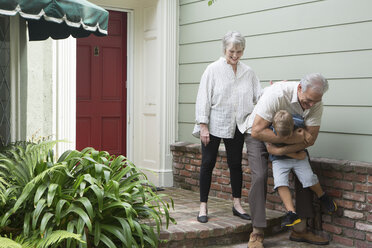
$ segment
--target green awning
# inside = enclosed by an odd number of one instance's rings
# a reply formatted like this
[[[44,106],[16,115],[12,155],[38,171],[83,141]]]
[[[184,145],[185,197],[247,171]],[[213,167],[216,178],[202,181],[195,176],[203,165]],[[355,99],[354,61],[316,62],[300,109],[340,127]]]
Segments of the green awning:
[[[85,0],[0,0],[0,15],[5,15],[12,16],[18,14],[28,21],[29,36],[30,40],[44,40],[51,36],[54,39],[61,39],[66,38],[71,35],[76,38],[80,38],[89,36],[92,33],[98,36],[102,36],[107,35],[108,21],[108,11],[100,7]]]

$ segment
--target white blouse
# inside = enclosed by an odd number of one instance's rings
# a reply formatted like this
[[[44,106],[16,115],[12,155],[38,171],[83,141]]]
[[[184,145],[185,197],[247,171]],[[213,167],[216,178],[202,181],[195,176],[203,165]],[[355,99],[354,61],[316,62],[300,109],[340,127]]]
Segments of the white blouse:
[[[239,61],[237,65],[237,71],[235,75],[232,66],[228,64],[225,58],[222,57],[208,66],[202,76],[199,87],[196,103],[196,113],[195,111],[196,123],[193,133],[194,137],[199,137],[200,133],[200,123],[208,124],[210,134],[220,138],[233,138],[237,125],[240,132],[244,134],[247,129],[248,118],[261,94],[262,90],[259,80],[256,75],[250,67]]]

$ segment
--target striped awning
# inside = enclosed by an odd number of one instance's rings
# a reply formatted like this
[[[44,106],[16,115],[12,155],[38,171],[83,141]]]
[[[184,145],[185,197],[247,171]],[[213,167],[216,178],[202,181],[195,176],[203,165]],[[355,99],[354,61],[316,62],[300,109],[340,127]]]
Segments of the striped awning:
[[[29,36],[30,40],[44,40],[51,36],[54,39],[61,39],[66,38],[71,35],[76,38],[80,38],[89,36],[92,33],[98,36],[103,36],[107,35],[108,21],[108,11],[100,7],[85,0],[0,0],[0,15],[4,15],[13,16],[17,14],[28,21]]]

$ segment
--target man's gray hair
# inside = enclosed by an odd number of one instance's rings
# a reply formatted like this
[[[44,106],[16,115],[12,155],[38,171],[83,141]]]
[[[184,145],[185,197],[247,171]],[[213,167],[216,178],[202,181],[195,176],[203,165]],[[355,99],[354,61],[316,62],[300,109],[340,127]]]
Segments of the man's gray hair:
[[[232,44],[235,46],[240,46],[244,51],[245,47],[245,39],[239,32],[235,31],[230,31],[226,33],[222,40],[223,46],[223,50],[224,54],[228,45]]]
[[[309,88],[314,89],[312,90],[316,91],[321,94],[324,94],[328,89],[329,88],[327,79],[319,73],[312,73],[305,76],[305,77],[301,79],[300,84],[301,84],[302,92],[304,92]]]

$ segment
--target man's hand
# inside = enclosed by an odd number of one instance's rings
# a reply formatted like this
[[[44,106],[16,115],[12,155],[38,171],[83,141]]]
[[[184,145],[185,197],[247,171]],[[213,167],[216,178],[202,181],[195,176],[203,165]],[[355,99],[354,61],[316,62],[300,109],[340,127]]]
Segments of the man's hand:
[[[203,146],[207,146],[210,141],[210,135],[208,127],[208,125],[206,124],[201,123],[200,126],[200,136],[201,142],[205,145]]]
[[[273,155],[279,156],[284,155],[282,147],[278,147],[274,145],[271,143],[266,143],[266,147],[268,152],[269,153]]]
[[[305,145],[309,145],[312,140],[313,137],[312,137],[311,133],[306,130],[302,128],[299,128],[295,130],[293,139],[301,142],[297,142],[295,143],[300,143],[304,142]]]
[[[306,145],[309,145],[311,141],[312,143],[313,137],[310,132],[309,132],[305,130],[304,131],[304,141]]]
[[[305,140],[305,130],[301,128],[299,128],[295,130],[292,135],[285,138],[284,143],[289,144],[294,144],[303,143]]]

